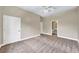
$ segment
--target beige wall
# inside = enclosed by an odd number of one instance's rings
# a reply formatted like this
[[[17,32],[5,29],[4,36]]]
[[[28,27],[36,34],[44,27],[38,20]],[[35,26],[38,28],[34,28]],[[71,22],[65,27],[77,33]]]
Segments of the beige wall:
[[[70,39],[77,40],[78,39],[78,35],[77,28],[78,27],[77,22],[78,18],[77,20],[77,13],[76,8],[75,10],[71,10],[66,12],[62,15],[59,16],[58,23],[58,32],[57,33],[59,37],[67,38]]]
[[[14,6],[10,7],[11,6],[7,7],[3,7],[3,15],[8,15],[12,16],[21,17],[22,21],[21,19],[21,34],[22,36],[21,37],[22,39],[27,38],[25,39],[35,36],[40,35],[40,16],[37,15],[30,12],[28,12],[17,7],[12,7]],[[2,32],[1,34],[2,30],[0,28],[1,33],[0,31],[1,35],[0,35],[2,38]],[[0,22],[0,27],[2,27],[2,24]],[[0,19],[0,21],[1,21],[1,20]]]
[[[77,19],[78,21],[77,16],[77,10],[75,8],[74,10],[70,10],[63,13],[61,13],[57,15],[45,18],[44,19],[45,22],[42,24],[45,26],[42,26],[46,29],[44,29],[45,33],[47,33],[51,34],[52,29],[51,24],[53,23],[50,23],[54,20],[57,20],[58,22],[57,27],[57,31],[58,37],[61,37],[71,39],[77,40],[78,38],[77,26],[78,27]],[[47,24],[47,25],[46,26],[46,24]]]
[[[0,5],[0,44],[2,44],[3,34],[3,28],[2,23],[3,25],[2,16],[2,7]]]
[[[79,6],[77,9],[77,20],[78,18],[77,23],[78,27],[76,28],[78,28],[77,32],[78,30],[78,40],[79,38]]]

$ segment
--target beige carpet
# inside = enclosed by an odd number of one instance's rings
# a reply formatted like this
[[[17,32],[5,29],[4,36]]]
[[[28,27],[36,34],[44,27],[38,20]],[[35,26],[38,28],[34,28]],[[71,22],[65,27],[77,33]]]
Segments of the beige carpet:
[[[56,37],[56,36],[42,35],[40,36],[26,40],[14,43],[10,44],[7,45],[2,47],[0,50],[1,53],[74,53],[72,52],[77,53],[79,52],[79,46],[78,42],[71,40],[60,38]]]

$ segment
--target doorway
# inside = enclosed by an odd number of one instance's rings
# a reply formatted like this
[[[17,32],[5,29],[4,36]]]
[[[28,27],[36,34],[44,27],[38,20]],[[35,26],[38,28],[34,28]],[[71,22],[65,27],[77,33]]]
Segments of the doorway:
[[[18,41],[21,39],[21,18],[19,17],[10,16],[6,15],[3,15],[3,44],[6,44]]]
[[[57,35],[57,21],[52,21],[52,35]]]

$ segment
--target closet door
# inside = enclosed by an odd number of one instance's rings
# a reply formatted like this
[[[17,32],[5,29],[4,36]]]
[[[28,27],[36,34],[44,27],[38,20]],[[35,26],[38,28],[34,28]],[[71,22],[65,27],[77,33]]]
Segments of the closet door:
[[[6,15],[4,15],[3,18],[3,43],[5,44],[15,42],[21,40],[21,18],[17,17],[10,16]]]

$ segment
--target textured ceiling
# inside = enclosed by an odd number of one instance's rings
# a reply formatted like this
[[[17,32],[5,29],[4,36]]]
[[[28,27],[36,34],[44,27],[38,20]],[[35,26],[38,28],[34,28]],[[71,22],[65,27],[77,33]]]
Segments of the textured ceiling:
[[[71,9],[76,8],[72,6],[51,6],[53,7],[51,11],[45,13],[44,10],[46,9],[42,6],[17,6],[20,8],[24,9],[24,10],[32,12],[41,16],[44,17],[48,16],[53,15],[60,12],[64,12]],[[48,7],[48,6],[47,5],[47,7]]]

